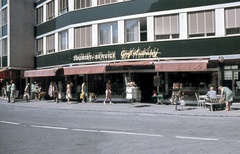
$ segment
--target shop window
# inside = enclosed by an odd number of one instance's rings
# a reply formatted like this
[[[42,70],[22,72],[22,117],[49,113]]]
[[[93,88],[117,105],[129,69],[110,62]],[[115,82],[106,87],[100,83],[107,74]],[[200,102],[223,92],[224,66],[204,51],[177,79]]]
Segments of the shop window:
[[[74,3],[74,5],[75,9],[79,9],[89,7],[93,6],[92,5],[92,0],[75,0]]]
[[[68,49],[68,31],[62,31],[64,32],[60,32],[59,35],[59,50],[64,50]]]
[[[2,25],[6,25],[7,23],[8,16],[7,13],[7,8],[6,8],[2,10]]]
[[[206,11],[198,12],[188,13],[188,27],[189,37],[201,37],[214,36],[215,34],[215,12],[211,10],[212,11]]]
[[[100,45],[109,44],[119,43],[118,42],[118,26],[117,22],[113,22],[113,23],[100,24],[99,27],[99,38],[100,36],[99,43]]]
[[[234,70],[238,69],[238,65],[234,65],[230,66],[224,66],[224,71],[225,69],[224,74],[224,80],[234,80],[232,79],[237,80],[239,79],[239,77],[238,72],[234,72],[232,75],[232,70]]]
[[[55,6],[54,2],[55,4],[54,0],[50,2],[47,4],[47,20],[49,20],[53,18],[54,18],[55,14]]]
[[[156,40],[163,39],[170,39],[179,38],[179,15],[167,15],[165,16],[161,16],[155,17],[155,38]]]
[[[64,14],[68,12],[68,0],[60,0],[59,3],[59,12],[60,16],[62,14]]]
[[[139,18],[141,19],[137,19],[127,20],[125,22],[125,34],[126,42],[130,42],[143,41],[147,41],[147,29],[146,18]]]
[[[55,35],[54,34],[47,37],[46,38],[46,47],[48,55],[50,53],[56,52],[55,51]]]
[[[37,55],[43,55],[43,38],[39,39],[37,41]]]
[[[3,56],[7,56],[8,54],[8,42],[7,44],[8,40],[9,39],[3,39],[2,42],[2,54]]]
[[[232,8],[229,8],[225,10],[225,18],[226,20],[225,19],[226,24],[225,22],[226,28],[226,35],[237,34],[239,34],[240,32],[240,7],[236,7]]]
[[[83,27],[75,28],[75,48],[87,47],[92,46],[92,27],[90,26],[87,26]]]

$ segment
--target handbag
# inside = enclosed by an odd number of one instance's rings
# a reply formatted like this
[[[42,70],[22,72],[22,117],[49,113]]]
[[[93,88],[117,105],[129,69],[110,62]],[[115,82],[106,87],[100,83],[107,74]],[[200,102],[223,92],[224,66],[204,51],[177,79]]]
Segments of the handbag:
[[[84,99],[84,93],[83,91],[80,95],[80,99]]]

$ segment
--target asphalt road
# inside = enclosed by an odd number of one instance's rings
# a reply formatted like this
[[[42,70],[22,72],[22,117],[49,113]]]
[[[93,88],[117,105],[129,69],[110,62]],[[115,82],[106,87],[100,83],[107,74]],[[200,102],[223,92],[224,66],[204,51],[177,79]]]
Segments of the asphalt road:
[[[0,154],[91,154],[160,154],[164,153],[169,154],[193,154],[213,153],[220,154],[240,154],[240,121],[239,117],[207,117],[167,115],[163,115],[144,113],[111,112],[97,111],[89,111],[67,110],[22,107],[11,105],[4,105],[0,104]]]

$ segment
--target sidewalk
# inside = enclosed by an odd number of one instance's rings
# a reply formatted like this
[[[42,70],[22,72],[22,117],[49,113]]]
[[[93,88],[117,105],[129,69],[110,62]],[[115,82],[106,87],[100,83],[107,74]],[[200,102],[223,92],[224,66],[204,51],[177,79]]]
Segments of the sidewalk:
[[[212,112],[207,109],[198,107],[195,105],[190,105],[182,106],[178,105],[177,108],[179,110],[175,110],[175,105],[158,105],[151,103],[122,103],[108,104],[104,105],[104,104],[99,102],[93,103],[77,103],[76,101],[72,101],[70,106],[65,102],[61,102],[57,103],[50,101],[52,100],[40,101],[36,101],[32,100],[29,102],[27,102],[23,100],[17,99],[15,103],[11,104],[7,103],[6,99],[2,98],[0,98],[0,104],[3,105],[15,106],[29,108],[49,109],[58,110],[70,110],[79,111],[110,112],[123,113],[144,114],[169,115],[188,116],[192,116],[215,117],[240,117],[240,103],[234,103],[231,107],[231,111],[217,110]]]

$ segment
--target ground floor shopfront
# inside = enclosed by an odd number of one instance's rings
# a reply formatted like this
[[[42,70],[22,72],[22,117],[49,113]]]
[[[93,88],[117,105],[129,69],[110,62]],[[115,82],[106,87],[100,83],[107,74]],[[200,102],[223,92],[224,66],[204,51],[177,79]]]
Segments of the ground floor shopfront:
[[[195,100],[195,93],[206,94],[210,87],[213,86],[216,90],[219,85],[227,86],[231,89],[233,89],[234,97],[238,97],[240,90],[240,82],[239,77],[236,81],[234,77],[229,80],[221,80],[225,78],[221,76],[223,73],[219,67],[206,69],[205,71],[182,71],[174,72],[170,71],[168,72],[164,71],[160,72],[155,70],[156,68],[151,61],[148,65],[129,65],[132,64],[117,66],[103,65],[105,69],[104,71],[96,72],[97,65],[92,67],[95,68],[95,72],[93,72],[82,74],[77,71],[83,71],[82,67],[71,67],[72,70],[67,70],[66,68],[50,69],[54,73],[50,74],[43,70],[25,71],[25,78],[26,82],[37,83],[42,87],[42,91],[48,92],[50,82],[54,82],[57,84],[63,100],[65,99],[64,97],[66,90],[66,86],[68,82],[70,82],[72,91],[73,100],[78,100],[79,96],[79,92],[77,91],[77,87],[81,85],[85,80],[87,85],[88,97],[93,93],[98,97],[104,98],[105,94],[105,89],[107,80],[110,79],[111,81],[113,98],[118,98],[118,100],[126,100],[126,86],[125,78],[127,77],[130,81],[135,83],[135,86],[139,87],[141,92],[141,102],[152,102],[153,90],[164,95],[165,99],[167,99],[171,97],[173,83],[178,82],[183,83],[183,88],[185,95],[185,99]],[[231,70],[233,76],[237,74],[239,75],[240,70]],[[45,99],[51,99],[47,94]],[[90,65],[86,66],[89,68]]]
[[[167,97],[171,95],[171,90],[173,82],[179,82],[183,83],[185,94],[191,98],[195,92],[201,93],[206,93],[210,86],[218,87],[219,85],[228,86],[234,91],[234,95],[238,95],[239,85],[240,50],[239,46],[240,36],[234,36],[230,37],[219,37],[182,40],[143,42],[131,43],[91,47],[86,48],[70,49],[66,51],[57,52],[36,57],[36,70],[25,71],[24,76],[27,80],[32,79],[29,81],[40,80],[46,80],[44,84],[46,87],[42,89],[47,89],[51,80],[57,81],[61,81],[62,89],[64,93],[67,81],[71,82],[73,94],[77,85],[87,80],[88,92],[92,92],[98,95],[104,95],[106,81],[111,78],[113,89],[113,95],[124,97],[125,87],[123,74],[127,76],[140,88],[143,102],[150,100],[154,89],[163,94]]]

